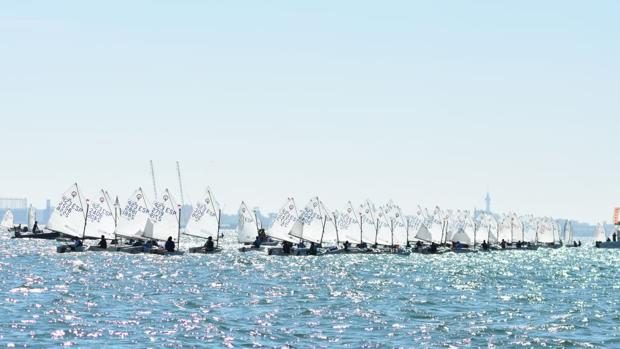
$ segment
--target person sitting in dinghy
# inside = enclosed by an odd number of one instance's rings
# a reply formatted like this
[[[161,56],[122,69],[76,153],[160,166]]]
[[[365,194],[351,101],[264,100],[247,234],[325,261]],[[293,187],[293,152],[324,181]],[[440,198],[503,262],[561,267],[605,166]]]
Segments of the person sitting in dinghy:
[[[261,242],[261,238],[260,236],[256,236],[256,238],[252,245],[254,246],[252,247],[257,249],[260,248],[261,243],[262,241]]]
[[[172,236],[169,236],[169,237],[165,244],[165,250],[168,252],[174,252],[175,250],[175,244],[173,240],[172,241]]]
[[[317,255],[317,248],[314,242],[311,242],[308,252],[309,255]]]
[[[506,242],[503,238],[500,244],[501,248],[504,249],[506,248]]]
[[[213,240],[211,236],[209,236],[204,246],[205,251],[210,252],[214,251],[214,245]]]
[[[145,253],[150,253],[151,250],[153,246],[153,242],[149,240],[142,246],[142,251]]]
[[[351,245],[347,239],[344,244],[344,249],[345,251],[349,251],[350,245]]]
[[[98,244],[98,247],[102,249],[107,249],[107,242],[104,235],[103,236],[102,234],[101,239]]]
[[[38,225],[38,223],[39,222],[35,221],[32,229],[33,234],[36,234],[40,232]]]
[[[487,240],[483,240],[482,245],[482,249],[484,250],[488,250],[489,248],[489,246],[487,242],[485,241]]]
[[[73,245],[69,245],[69,247],[72,251],[76,251],[77,250],[81,247],[83,246],[83,245],[82,241],[78,238],[74,238],[74,242]]]

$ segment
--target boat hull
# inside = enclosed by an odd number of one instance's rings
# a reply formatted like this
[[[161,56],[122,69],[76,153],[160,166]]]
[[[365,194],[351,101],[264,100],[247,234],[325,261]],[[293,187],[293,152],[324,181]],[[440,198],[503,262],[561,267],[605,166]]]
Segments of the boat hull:
[[[205,246],[199,246],[197,247],[192,247],[188,249],[189,253],[208,254],[213,254],[221,252],[223,250],[220,248],[215,248],[214,250],[210,251],[206,251],[204,247]]]
[[[73,246],[69,245],[60,245],[56,247],[56,252],[59,253],[77,253],[84,252],[87,250],[83,247],[85,246],[82,246],[75,248]]]
[[[60,234],[62,233],[54,232],[32,233],[23,233],[15,230],[13,238],[23,238],[38,239],[53,240],[58,238],[62,235]]]
[[[598,248],[611,249],[616,249],[620,248],[620,241],[607,241],[605,242],[596,242],[596,245],[594,245]]]

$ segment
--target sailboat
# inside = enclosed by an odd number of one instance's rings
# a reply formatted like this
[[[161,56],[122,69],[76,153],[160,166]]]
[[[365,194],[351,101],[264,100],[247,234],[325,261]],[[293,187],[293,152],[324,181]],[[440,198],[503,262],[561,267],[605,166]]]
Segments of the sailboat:
[[[149,248],[145,248],[145,252],[157,254],[183,254],[179,251],[180,239],[180,209],[167,187],[160,200],[154,201],[151,206],[148,219],[142,237],[151,241],[158,241],[165,242],[169,240],[176,241],[176,251],[170,252],[156,246]]]
[[[279,240],[288,245],[291,245],[300,241],[301,240],[290,233],[299,219],[299,216],[294,198],[288,198],[280,209],[275,219],[267,233],[269,237]],[[274,247],[268,249],[268,255],[282,255],[286,254],[283,247]]]
[[[238,222],[236,231],[237,233],[237,238],[239,243],[248,245],[253,243],[256,239],[259,233],[259,224],[255,213],[250,210],[243,200],[238,210]]]
[[[203,198],[194,205],[189,221],[185,229],[185,235],[213,241],[212,240],[215,235],[215,242],[213,250],[208,250],[203,246],[198,246],[189,248],[189,253],[213,253],[222,251],[219,247],[220,225],[221,212],[219,204],[215,199],[213,194],[210,188],[207,188],[206,192]]]
[[[86,219],[88,207],[88,203],[85,205],[83,196],[76,182],[70,188],[65,191],[51,215],[47,224],[47,229],[73,239],[84,239],[86,226],[87,222]],[[80,252],[84,251],[83,245],[72,247],[66,245],[57,246],[57,252],[61,253],[68,252]]]
[[[374,205],[370,200],[366,200],[366,202],[360,206],[359,211],[360,218],[361,224],[361,235],[362,241],[359,247],[364,248],[369,245],[375,245],[377,236],[377,226],[376,211]]]
[[[111,204],[111,201],[107,192],[102,189],[99,194],[97,199],[90,203],[87,218],[87,222],[85,232],[85,236],[91,236],[95,238],[103,237],[107,240],[115,240],[116,220],[116,206]],[[97,246],[91,246],[87,249],[90,251],[117,251],[117,246],[109,246],[108,248],[104,249]]]
[[[538,220],[538,224],[536,237],[536,241],[540,247],[555,248],[561,247],[561,243],[559,243],[559,228],[554,220],[550,218],[542,218]]]
[[[597,224],[593,234],[594,236],[595,246],[598,248],[604,248],[615,249],[620,248],[620,240],[614,241],[608,237],[605,227],[605,222]],[[614,233],[618,238],[618,231],[613,231],[612,237]]]
[[[564,246],[569,247],[577,247],[581,245],[579,243],[578,245],[574,239],[574,233],[573,229],[572,224],[569,220],[566,220],[564,226],[564,232],[563,236]]]
[[[129,197],[125,206],[120,210],[120,214],[117,219],[116,228],[114,232],[115,236],[118,237],[128,239],[130,243],[134,240],[143,240],[145,239],[143,235],[149,218],[150,208],[150,204],[141,187],[138,187]],[[129,246],[117,247],[119,251],[134,253],[139,253],[143,251],[142,246]]]
[[[5,212],[2,220],[0,223],[0,228],[4,229],[4,230],[8,231],[14,228],[14,217],[13,213],[10,209],[6,211]]]

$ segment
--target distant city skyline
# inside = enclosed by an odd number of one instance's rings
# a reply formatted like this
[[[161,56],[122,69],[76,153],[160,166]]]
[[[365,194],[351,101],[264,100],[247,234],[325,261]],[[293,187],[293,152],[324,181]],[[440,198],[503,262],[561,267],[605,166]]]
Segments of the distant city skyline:
[[[454,1],[443,4],[400,1],[375,3],[316,1],[307,4],[278,1],[266,6],[258,2],[122,2],[114,0],[99,4],[62,1],[54,2],[11,2],[0,8],[0,27],[3,33],[0,60],[0,106],[2,170],[0,176],[0,197],[26,197],[41,208],[48,197],[53,203],[72,182],[78,182],[88,197],[103,188],[124,200],[139,186],[152,191],[148,160],[153,160],[160,190],[168,186],[178,196],[175,160],[181,161],[186,201],[196,201],[209,185],[226,212],[235,212],[242,200],[267,212],[276,212],[289,195],[302,205],[317,194],[333,210],[343,208],[349,199],[356,205],[369,198],[379,205],[392,199],[411,214],[418,206],[482,210],[487,187],[493,198],[493,211],[569,218],[587,222],[610,221],[613,207],[620,206],[616,124],[620,111],[616,96],[620,79],[619,2],[607,1],[589,3],[565,1],[502,3],[487,1],[468,3]]]

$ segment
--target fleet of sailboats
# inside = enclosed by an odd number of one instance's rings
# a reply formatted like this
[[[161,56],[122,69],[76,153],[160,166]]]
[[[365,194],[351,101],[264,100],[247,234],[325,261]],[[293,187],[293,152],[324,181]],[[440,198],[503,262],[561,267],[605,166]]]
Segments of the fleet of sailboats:
[[[415,215],[407,216],[400,207],[391,201],[379,207],[368,199],[357,207],[349,200],[342,210],[330,211],[320,197],[312,197],[301,210],[293,198],[287,198],[277,214],[270,228],[264,231],[257,212],[242,201],[238,210],[237,241],[241,244],[252,246],[240,248],[243,252],[249,249],[262,251],[269,244],[268,254],[390,253],[406,254],[410,253],[473,252],[488,250],[535,249],[539,247],[556,248],[563,246],[575,247],[581,245],[575,239],[571,221],[558,222],[548,217],[520,216],[514,213],[497,215],[486,212],[451,211],[436,207],[431,211],[419,206]],[[101,248],[92,245],[91,250],[162,253],[173,252],[156,247],[163,243],[175,242],[179,245],[182,235],[207,240],[204,245],[189,248],[189,252],[208,253],[220,252],[219,241],[221,225],[221,209],[211,189],[207,188],[203,197],[192,206],[192,211],[185,229],[181,228],[181,207],[167,188],[162,195],[151,202],[140,186],[133,192],[122,207],[117,198],[114,203],[106,190],[100,189],[92,201],[85,198],[79,185],[75,183],[63,192],[52,212],[44,231],[27,235],[16,232],[15,237],[50,237],[76,240],[93,239],[110,240],[112,246]],[[620,248],[620,242],[610,240],[603,224],[599,224],[593,235],[598,247]],[[14,214],[9,210],[4,214],[0,227],[6,230],[14,229]],[[36,211],[31,205],[28,211],[28,226],[33,229],[36,219]]]

